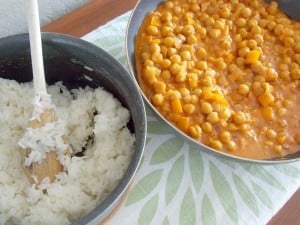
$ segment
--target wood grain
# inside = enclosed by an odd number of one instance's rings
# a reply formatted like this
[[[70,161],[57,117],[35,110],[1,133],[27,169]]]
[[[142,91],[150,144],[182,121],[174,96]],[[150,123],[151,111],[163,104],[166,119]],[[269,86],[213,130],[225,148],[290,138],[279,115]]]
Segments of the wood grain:
[[[276,215],[271,219],[267,225],[300,225],[300,189],[298,189],[295,193],[290,199]]]
[[[80,37],[84,35],[109,21],[115,17],[124,13],[134,8],[137,0],[92,0],[87,4],[58,19],[57,20],[42,27],[42,31],[63,33],[78,37]]]
[[[55,32],[67,34],[75,36],[80,37],[86,34],[109,21],[115,17],[120,15],[134,8],[135,3],[136,4],[137,0],[92,0],[87,4],[62,17],[55,21],[42,27],[42,31],[49,32]],[[298,190],[277,214],[271,219],[267,225],[300,225],[300,188]]]

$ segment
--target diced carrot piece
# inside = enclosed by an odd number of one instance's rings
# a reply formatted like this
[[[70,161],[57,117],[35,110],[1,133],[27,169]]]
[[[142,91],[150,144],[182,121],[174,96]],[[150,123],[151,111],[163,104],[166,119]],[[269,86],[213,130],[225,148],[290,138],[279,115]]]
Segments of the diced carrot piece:
[[[197,87],[197,82],[198,84],[197,80],[191,77],[189,77],[188,80],[189,86],[190,88],[194,88]]]
[[[161,26],[161,23],[159,18],[155,16],[154,15],[151,19],[151,25],[156,26]]]
[[[154,38],[152,37],[149,42],[152,43],[156,44],[160,44],[161,40],[157,38]]]
[[[189,17],[187,19],[187,23],[190,24],[195,24],[195,22],[193,18]]]
[[[181,113],[183,112],[182,105],[180,99],[177,98],[171,101],[171,108],[173,113]]]
[[[205,88],[204,90],[203,88],[202,97],[203,99],[207,100],[211,99],[209,100],[213,99],[214,94],[213,93],[211,90]]]
[[[256,64],[258,62],[260,55],[260,51],[258,50],[250,50],[252,51],[248,52],[245,58],[245,63],[248,64]]]
[[[274,102],[275,98],[274,97],[271,93],[265,93],[263,94],[258,97],[258,101],[264,106],[266,107],[267,106],[271,103]]]
[[[226,99],[222,95],[214,93],[208,89],[204,89],[202,93],[202,98],[206,100],[212,100],[217,102],[223,105],[228,105],[228,103]]]
[[[217,102],[223,105],[228,105],[228,103],[226,99],[224,98],[225,97],[219,94],[214,94],[214,98],[213,99]]]
[[[190,118],[185,116],[180,116],[178,119],[177,123],[179,128],[183,131],[186,132],[188,131],[190,123]]]
[[[262,114],[264,119],[269,120],[274,120],[274,115],[273,108],[271,107],[266,107],[262,109]]]
[[[230,53],[223,55],[224,61],[227,63],[231,63],[234,58],[234,55]]]

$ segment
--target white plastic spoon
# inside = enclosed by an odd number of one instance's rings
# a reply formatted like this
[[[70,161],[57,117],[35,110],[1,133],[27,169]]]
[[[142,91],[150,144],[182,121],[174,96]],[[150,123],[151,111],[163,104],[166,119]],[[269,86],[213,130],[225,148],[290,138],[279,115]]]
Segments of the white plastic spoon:
[[[50,182],[54,181],[58,173],[64,170],[63,162],[66,155],[70,153],[70,147],[65,144],[63,129],[61,121],[58,121],[55,111],[55,107],[51,101],[51,96],[47,93],[46,86],[43,59],[41,35],[39,17],[38,3],[37,0],[26,0],[27,4],[27,11],[30,45],[31,55],[32,61],[33,77],[34,95],[35,93],[32,117],[29,122],[29,126],[18,144],[24,149],[27,149],[27,152],[25,162],[25,172],[31,182],[39,184],[43,181],[43,179],[48,177]]]

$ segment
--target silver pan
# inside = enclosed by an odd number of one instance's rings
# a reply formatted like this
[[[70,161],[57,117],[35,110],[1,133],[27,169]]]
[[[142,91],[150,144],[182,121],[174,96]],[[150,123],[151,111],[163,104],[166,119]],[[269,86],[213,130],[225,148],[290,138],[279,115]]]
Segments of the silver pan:
[[[134,8],[130,17],[126,32],[126,52],[127,60],[130,72],[137,80],[137,72],[135,68],[134,48],[135,44],[135,37],[145,17],[150,11],[155,10],[164,0],[139,0]],[[257,160],[239,157],[221,152],[200,143],[191,138],[187,135],[179,130],[162,116],[155,108],[143,93],[142,93],[144,100],[147,104],[154,112],[158,119],[165,123],[170,131],[178,136],[178,138],[183,138],[187,142],[192,145],[197,147],[201,151],[207,152],[218,156],[228,158],[236,161],[243,162],[247,162],[263,164],[272,164],[285,163],[292,162],[300,160],[300,151],[296,153],[281,157],[270,159]],[[289,10],[290,14],[295,14],[295,12],[299,12],[297,15],[300,15],[300,5],[300,1],[295,5],[288,5],[288,1],[293,1],[291,0],[279,0],[280,7],[285,7],[285,10]]]

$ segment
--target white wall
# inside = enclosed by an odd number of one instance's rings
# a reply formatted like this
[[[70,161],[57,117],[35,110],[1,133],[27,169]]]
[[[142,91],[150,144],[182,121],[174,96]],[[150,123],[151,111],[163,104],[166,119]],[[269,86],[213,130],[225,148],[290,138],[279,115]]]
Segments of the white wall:
[[[0,37],[8,36],[9,35],[21,33],[28,32],[27,25],[27,20],[25,8],[25,4],[27,0],[0,0]],[[46,24],[58,18],[80,6],[88,2],[90,0],[38,0],[39,4],[40,16],[40,21],[41,25]]]

